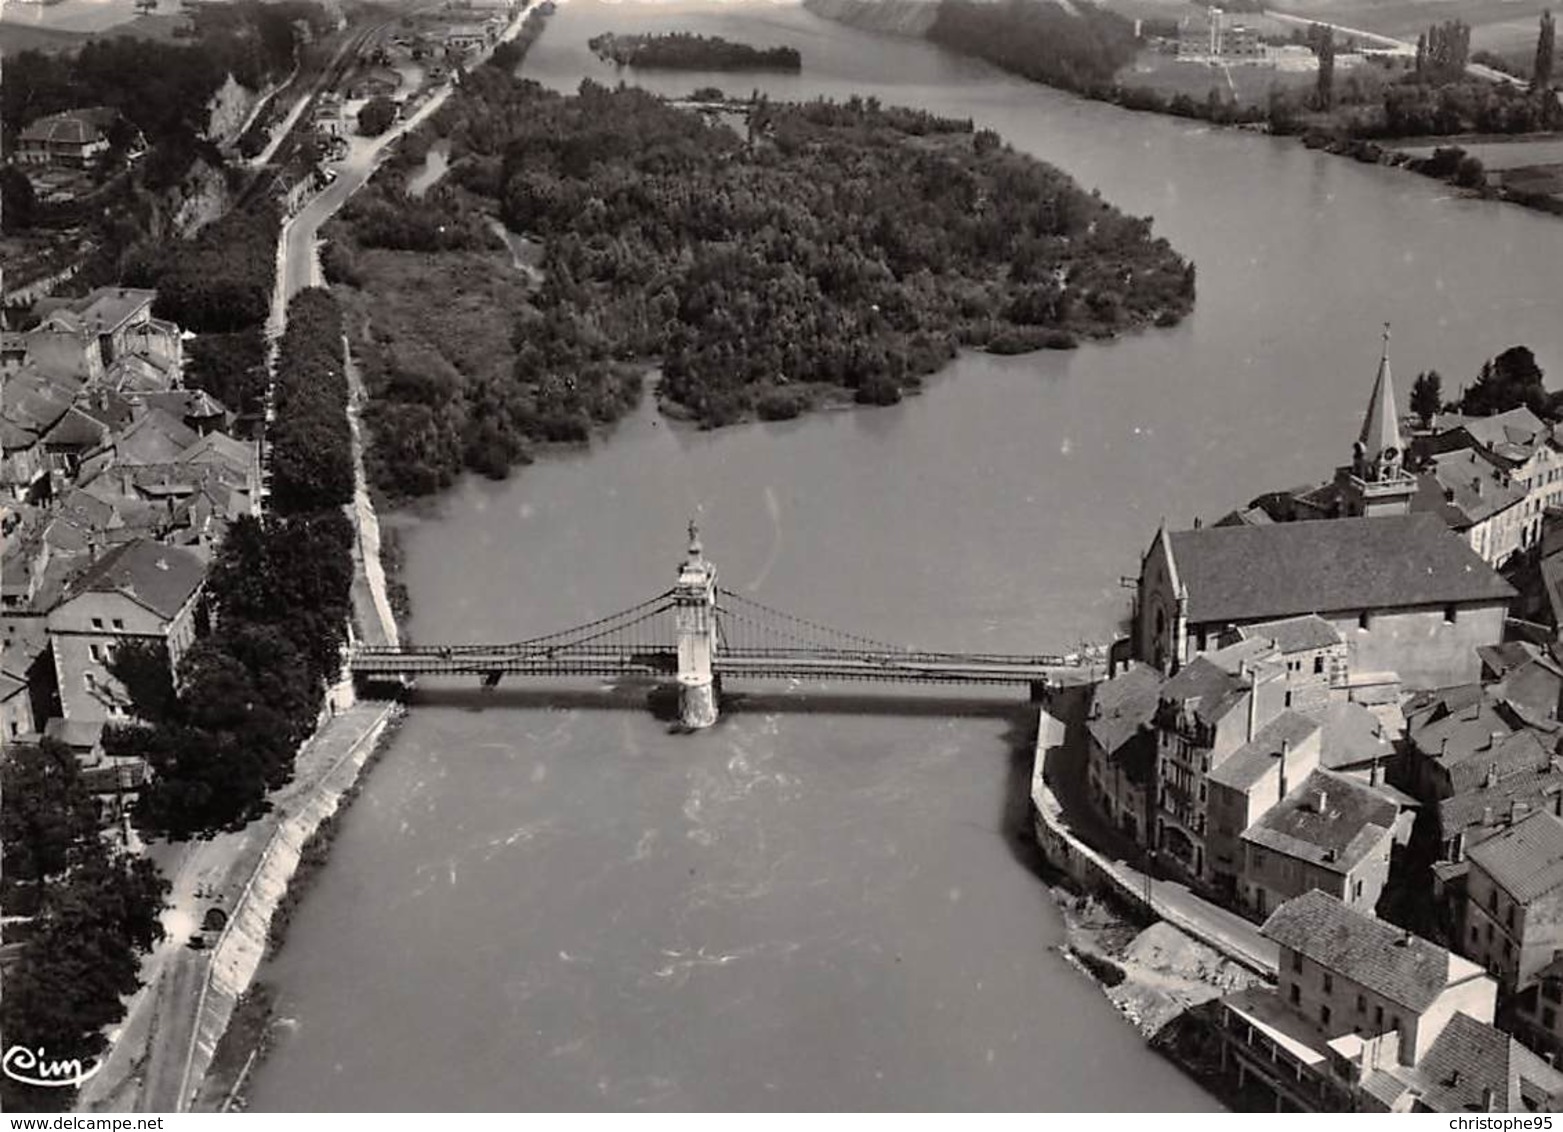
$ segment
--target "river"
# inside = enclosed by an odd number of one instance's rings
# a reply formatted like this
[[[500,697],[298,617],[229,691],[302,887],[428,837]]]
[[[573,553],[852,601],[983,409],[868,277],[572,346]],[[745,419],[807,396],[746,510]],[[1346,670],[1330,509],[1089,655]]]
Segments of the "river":
[[[640,691],[533,687],[428,694],[368,781],[267,977],[279,989],[279,1041],[251,1084],[254,1109],[873,1108],[1213,1109],[1214,1102],[1145,1046],[1091,985],[1054,952],[1061,925],[1021,839],[1027,717],[1011,697],[960,699],[753,687],[711,732],[677,737],[645,711]],[[415,638],[520,639],[625,607],[670,585],[692,513],[726,585],[773,606],[876,637],[936,648],[1050,652],[1109,637],[1128,606],[1121,586],[1159,522],[1212,518],[1263,490],[1321,478],[1350,452],[1388,319],[1403,397],[1417,369],[1439,367],[1450,391],[1506,345],[1528,343],[1548,371],[1563,366],[1549,281],[1563,249],[1563,223],[1509,206],[1450,198],[1442,185],[1279,142],[1077,101],[915,41],[855,32],[790,6],[646,5],[569,0],[533,49],[522,72],[561,89],[616,73],[585,48],[594,33],[680,28],[803,51],[800,76],[654,75],[645,84],[673,94],[709,84],[788,97],[857,92],[978,121],[1142,215],[1199,264],[1199,305],[1184,326],[1076,351],[1006,359],[969,355],[903,405],[702,433],[661,421],[649,401],[592,450],[543,459],[503,484],[467,481],[417,516],[401,515]]]

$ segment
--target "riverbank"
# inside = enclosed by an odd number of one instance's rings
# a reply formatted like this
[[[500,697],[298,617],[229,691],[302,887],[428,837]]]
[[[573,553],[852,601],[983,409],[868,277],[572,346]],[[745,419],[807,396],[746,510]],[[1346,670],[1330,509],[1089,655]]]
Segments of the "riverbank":
[[[1048,865],[1061,879],[1050,891],[1065,921],[1065,937],[1059,951],[1099,986],[1103,994],[1148,1043],[1228,1104],[1238,1099],[1218,1073],[1218,1039],[1212,1024],[1220,997],[1275,978],[1274,948],[1251,924],[1179,887],[1140,872],[1124,860],[1111,860],[1088,843],[1054,789],[1083,782],[1081,717],[1090,689],[1070,689],[1039,713],[1031,792],[1035,836]]]

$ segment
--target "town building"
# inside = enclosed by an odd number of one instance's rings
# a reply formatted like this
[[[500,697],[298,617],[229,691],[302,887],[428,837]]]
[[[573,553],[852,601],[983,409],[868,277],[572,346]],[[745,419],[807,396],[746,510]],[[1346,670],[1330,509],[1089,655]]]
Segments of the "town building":
[[[1417,475],[1417,493],[1411,504],[1412,510],[1437,515],[1491,566],[1501,567],[1529,545],[1530,505],[1525,487],[1511,482],[1503,471],[1476,447],[1429,456]]]
[[[1240,895],[1244,909],[1262,918],[1295,896],[1316,888],[1353,910],[1372,915],[1388,879],[1394,846],[1409,838],[1412,813],[1384,791],[1341,774],[1319,768],[1242,833],[1243,856]]]
[[[1458,943],[1462,952],[1491,972],[1508,994],[1534,983],[1539,973],[1563,953],[1563,820],[1548,811],[1533,813],[1467,851],[1470,868],[1466,882],[1464,932]]]
[[[1243,835],[1247,829],[1285,799],[1289,792],[1318,766],[1322,749],[1320,724],[1304,715],[1287,709],[1263,725],[1254,737],[1226,758],[1212,764],[1202,786],[1206,799],[1202,844],[1195,842],[1196,853],[1204,867],[1195,875],[1225,903],[1237,904],[1244,865]]]
[[[1116,827],[1140,845],[1149,845],[1154,827],[1157,740],[1153,722],[1160,699],[1161,676],[1146,666],[1136,666],[1096,686],[1087,715],[1088,773],[1093,800],[1104,815]]]
[[[1235,628],[1313,613],[1333,625],[1345,641],[1352,674],[1395,673],[1408,688],[1430,688],[1475,680],[1481,669],[1475,649],[1501,642],[1508,604],[1516,592],[1437,518],[1423,514],[1390,516],[1158,531],[1142,561],[1133,620],[1132,657],[1173,673]]]
[[[1472,1023],[1508,1040],[1490,1026],[1496,1009],[1496,983],[1474,964],[1430,942],[1349,907],[1321,891],[1311,889],[1273,911],[1261,931],[1279,946],[1278,986],[1252,988],[1221,999],[1222,1064],[1243,1086],[1258,1085],[1271,1093],[1276,1107],[1306,1111],[1403,1110],[1446,1102],[1426,1099],[1426,1070],[1445,1061],[1433,1052],[1451,1027],[1458,1036]],[[1563,1080],[1554,1075],[1539,1082],[1548,1092]]]
[[[15,158],[22,165],[55,166],[85,169],[110,148],[107,132],[119,115],[109,108],[97,107],[66,111],[34,120],[22,129],[17,138]]]
[[[48,624],[64,719],[88,722],[127,718],[131,706],[124,688],[108,669],[116,648],[126,642],[151,642],[164,646],[171,675],[196,636],[205,565],[199,557],[185,550],[140,538],[107,551],[71,584],[62,601],[48,615]]]

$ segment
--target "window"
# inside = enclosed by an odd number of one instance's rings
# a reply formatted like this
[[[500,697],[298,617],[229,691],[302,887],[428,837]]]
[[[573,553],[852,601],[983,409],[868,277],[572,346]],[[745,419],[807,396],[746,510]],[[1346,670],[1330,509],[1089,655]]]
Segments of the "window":
[[[1292,707],[1293,699],[1293,692],[1289,690],[1285,692],[1284,699],[1284,707],[1288,709]]]
[[[1507,939],[1503,943],[1503,954],[1506,961],[1512,958],[1512,944]]]
[[[1302,958],[1300,953],[1293,951],[1291,958],[1291,968],[1294,973],[1300,973],[1302,970]]]
[[[1556,1028],[1556,1011],[1551,1007],[1544,1007],[1542,1011],[1542,1020],[1544,1027],[1551,1030]]]
[[[1324,658],[1322,654],[1314,658],[1313,672],[1317,675],[1324,673]]]
[[[1333,982],[1332,975],[1328,972],[1323,973],[1323,990],[1325,994],[1329,994],[1333,992]]]
[[[1479,933],[1477,927],[1473,924],[1470,929],[1470,936],[1473,943],[1479,940]]]
[[[1366,1006],[1365,997],[1361,994],[1356,995],[1356,1012],[1363,1015],[1366,1011]]]
[[[1391,1017],[1391,1029],[1399,1031],[1401,1028],[1401,1023],[1398,1015]]]
[[[91,619],[92,628],[101,630],[104,627],[102,619],[96,617]]]
[[[1486,939],[1488,943],[1492,943],[1494,936],[1494,930],[1493,925],[1490,921],[1486,926]]]
[[[111,621],[112,627],[116,630],[124,630],[125,626],[123,620],[118,618],[116,618]]]
[[[1366,631],[1370,629],[1371,625],[1371,613],[1368,611],[1363,611],[1359,614],[1358,623],[1359,630]]]
[[[1445,607],[1444,615],[1444,619],[1446,623],[1452,624],[1456,623],[1458,610],[1454,604],[1450,604]]]
[[[104,659],[104,651],[102,646],[98,644],[93,644],[89,646],[89,651],[92,661],[101,663]]]
[[[1488,909],[1492,912],[1496,913],[1498,905],[1497,899],[1497,892],[1494,890],[1489,892],[1488,903]]]
[[[1320,1018],[1321,1024],[1326,1025],[1330,1024],[1331,1014],[1331,1010],[1328,1004],[1321,1004],[1320,1011]]]
[[[1353,882],[1352,897],[1353,901],[1360,900],[1363,893],[1363,883],[1359,878]]]
[[[1290,1001],[1293,1006],[1300,1006],[1300,988],[1298,984],[1294,983],[1289,986],[1289,995]]]
[[[1382,1005],[1375,1006],[1375,1025],[1382,1027],[1384,1019],[1384,1013]]]

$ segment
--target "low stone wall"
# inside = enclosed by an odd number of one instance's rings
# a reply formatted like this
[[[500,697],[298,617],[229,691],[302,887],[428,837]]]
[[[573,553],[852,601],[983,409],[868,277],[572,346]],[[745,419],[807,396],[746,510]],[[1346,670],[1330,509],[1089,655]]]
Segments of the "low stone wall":
[[[265,953],[271,920],[297,869],[304,846],[323,821],[337,810],[343,796],[353,784],[400,706],[388,703],[360,738],[331,769],[299,809],[280,820],[214,948],[196,1007],[196,1022],[182,1075],[180,1101],[183,1107],[204,1076],[238,1002],[251,983]],[[338,725],[351,725],[343,718]]]

